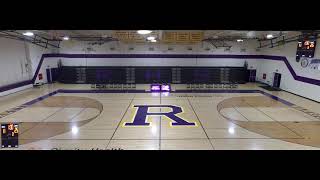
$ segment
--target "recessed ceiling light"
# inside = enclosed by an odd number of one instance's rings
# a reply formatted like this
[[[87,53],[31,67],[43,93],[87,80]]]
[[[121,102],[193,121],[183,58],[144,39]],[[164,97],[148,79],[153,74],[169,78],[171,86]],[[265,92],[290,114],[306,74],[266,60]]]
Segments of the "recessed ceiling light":
[[[272,34],[268,34],[266,37],[269,39],[273,38],[273,35]]]
[[[154,39],[152,40],[150,41],[152,42],[156,42],[158,41]]]
[[[63,39],[64,40],[69,40],[69,37],[68,36],[64,36]]]
[[[151,40],[149,41],[154,40],[155,40],[155,37],[151,36],[146,38],[148,39],[146,40]]]
[[[139,34],[146,35],[144,34],[149,34],[153,31],[147,30],[138,30],[137,33]]]
[[[26,32],[24,33],[23,34],[23,35],[28,36],[34,36],[34,33],[32,32]]]
[[[243,40],[241,39],[237,39],[237,42],[243,42]]]

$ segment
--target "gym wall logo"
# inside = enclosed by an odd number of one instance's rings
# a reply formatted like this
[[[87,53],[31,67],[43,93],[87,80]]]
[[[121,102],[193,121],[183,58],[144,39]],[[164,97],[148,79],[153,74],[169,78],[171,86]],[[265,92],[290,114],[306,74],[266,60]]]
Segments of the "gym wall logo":
[[[304,69],[305,68],[309,67],[310,69],[319,70],[320,70],[320,59],[313,59],[307,58],[303,58],[301,61],[301,65]]]
[[[151,126],[151,122],[147,122],[148,120],[148,116],[160,116],[165,117],[171,121],[170,126],[175,127],[182,126],[193,127],[198,125],[194,122],[189,122],[186,120],[179,117],[179,113],[180,114],[184,112],[182,108],[182,107],[177,106],[173,105],[135,105],[132,107],[137,108],[137,109],[132,122],[126,122],[122,125],[125,127],[147,127]],[[168,108],[172,110],[169,112],[149,112],[147,111],[151,108]]]

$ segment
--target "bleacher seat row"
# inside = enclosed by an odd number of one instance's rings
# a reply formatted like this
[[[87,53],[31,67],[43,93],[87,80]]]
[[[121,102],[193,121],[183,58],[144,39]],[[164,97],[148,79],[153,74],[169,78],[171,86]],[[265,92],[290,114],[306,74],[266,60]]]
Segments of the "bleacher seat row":
[[[101,89],[116,90],[131,90],[136,89],[136,84],[93,84],[92,83],[91,88],[96,89]]]
[[[238,84],[187,84],[187,89],[192,90],[201,90],[218,89],[234,89],[238,88]],[[93,84],[92,83],[91,88],[96,89],[100,89],[117,90],[131,90],[136,89],[136,84]]]
[[[187,84],[187,89],[196,90],[200,90],[217,89],[234,89],[238,88],[238,84]]]

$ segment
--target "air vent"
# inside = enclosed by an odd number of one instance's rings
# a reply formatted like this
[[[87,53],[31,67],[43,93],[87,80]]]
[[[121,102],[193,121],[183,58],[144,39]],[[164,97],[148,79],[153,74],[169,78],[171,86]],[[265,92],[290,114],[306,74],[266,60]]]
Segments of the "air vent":
[[[129,50],[134,50],[134,48],[132,47],[130,47]]]
[[[231,50],[231,48],[227,47],[227,49],[226,47],[224,51],[227,52]]]
[[[192,47],[190,47],[186,48],[190,51],[192,51]]]
[[[113,51],[116,49],[114,47],[110,47],[110,50]]]
[[[172,47],[168,47],[168,51],[173,51],[173,48]]]
[[[205,48],[206,51],[210,51],[211,49],[207,47],[208,48]]]
[[[247,49],[243,48],[239,51],[242,52],[246,52],[246,50]]]

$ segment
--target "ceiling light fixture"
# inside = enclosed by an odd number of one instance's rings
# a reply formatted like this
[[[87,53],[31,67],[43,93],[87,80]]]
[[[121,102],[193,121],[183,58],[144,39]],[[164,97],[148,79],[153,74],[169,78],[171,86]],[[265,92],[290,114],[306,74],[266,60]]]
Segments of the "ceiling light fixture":
[[[152,40],[150,41],[152,42],[156,42],[158,41],[154,39]]]
[[[147,30],[138,30],[137,33],[142,35],[149,34],[153,31]]]
[[[273,35],[272,34],[268,34],[266,37],[269,39],[273,38]]]
[[[23,34],[23,35],[27,36],[31,37],[29,36],[34,36],[34,33],[32,32],[26,32],[24,33]]]
[[[68,36],[64,36],[63,39],[64,40],[69,40],[69,37]]]
[[[146,38],[148,39],[146,40],[151,40],[149,41],[154,40],[155,40],[155,37],[151,36],[150,36]]]
[[[237,42],[243,42],[243,40],[241,39],[237,39]]]

